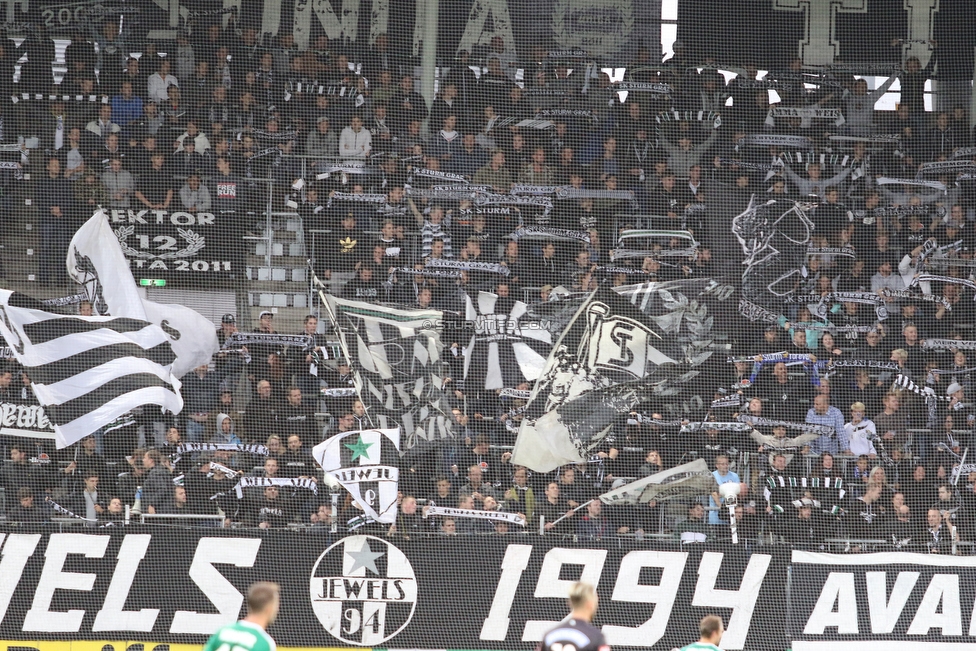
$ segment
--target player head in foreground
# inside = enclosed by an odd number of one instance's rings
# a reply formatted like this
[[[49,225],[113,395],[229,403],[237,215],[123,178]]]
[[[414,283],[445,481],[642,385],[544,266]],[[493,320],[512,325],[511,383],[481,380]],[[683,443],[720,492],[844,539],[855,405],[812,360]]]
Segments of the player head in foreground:
[[[566,618],[546,634],[536,651],[611,651],[606,643],[601,631],[591,623],[598,606],[598,598],[593,585],[581,582],[572,584],[569,592],[568,603],[571,612]]]
[[[280,601],[280,593],[278,584],[269,582],[257,582],[249,586],[246,599],[248,613],[243,620],[223,626],[212,635],[205,646],[203,651],[272,651],[276,651],[276,643],[265,630],[275,621],[279,611]]]
[[[700,621],[700,637],[699,641],[685,647],[680,651],[718,651],[718,646],[724,633],[724,627],[721,617],[714,615],[707,615]]]
[[[280,605],[280,591],[277,583],[269,582],[257,582],[249,586],[247,594],[247,615],[243,620],[256,624],[266,630],[275,620],[278,614]]]

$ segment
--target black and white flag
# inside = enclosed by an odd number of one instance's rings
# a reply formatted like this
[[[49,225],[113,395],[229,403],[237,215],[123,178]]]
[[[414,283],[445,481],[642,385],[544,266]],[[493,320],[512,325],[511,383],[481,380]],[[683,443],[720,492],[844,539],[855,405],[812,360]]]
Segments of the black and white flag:
[[[717,490],[716,481],[704,459],[697,459],[693,461],[649,476],[624,485],[600,495],[599,500],[608,505],[631,505],[653,501],[661,502],[676,499],[700,496]]]
[[[671,376],[662,367],[680,368],[683,361],[680,347],[624,298],[602,287],[592,294],[581,306],[558,340],[534,389],[523,418],[513,453],[512,464],[527,466],[535,472],[547,472],[562,465],[586,462],[592,450],[601,444],[616,417],[654,394],[655,387],[667,384]]]
[[[396,522],[400,447],[400,429],[371,429],[338,434],[313,447],[313,457],[323,470],[337,480],[352,496],[368,516],[379,522],[392,523]]]
[[[760,305],[774,305],[780,303],[783,297],[795,292],[806,273],[806,254],[815,226],[807,213],[808,205],[800,202],[779,200],[759,201],[753,196],[747,209],[733,219],[732,230],[739,242],[746,257],[743,263],[748,267],[742,278],[742,295],[747,300]]]
[[[541,374],[554,341],[545,321],[523,321],[528,306],[521,301],[500,302],[496,294],[480,291],[476,298],[466,295],[466,320],[474,325],[464,350],[465,387],[492,390],[519,385],[527,381],[535,381]],[[506,305],[510,309],[498,311],[501,304]]]
[[[32,379],[32,388],[47,417],[55,426],[55,438],[58,448],[69,446],[137,407],[153,403],[172,413],[179,413],[184,405],[179,390],[181,385],[171,369],[176,358],[168,333],[142,316],[84,317],[59,315],[46,311],[43,305],[22,294],[0,289],[0,332]]]
[[[173,374],[178,378],[200,365],[208,364],[219,347],[214,324],[192,309],[176,304],[160,304],[140,298],[136,290],[136,285],[118,239],[111,229],[108,216],[102,211],[98,211],[75,233],[69,246],[67,261],[68,274],[82,287],[93,307],[94,313],[98,315],[126,316],[146,320],[160,327],[167,334],[176,358],[173,364]]]
[[[140,299],[117,238],[110,229],[106,215],[99,210],[77,231],[70,244],[67,265],[68,274],[84,289],[98,317],[65,316],[49,312],[47,307],[21,294],[4,292],[0,304],[0,331],[20,363],[28,369],[34,393],[54,426],[56,443],[61,449],[109,424],[136,407],[153,404],[173,413],[179,413],[183,405],[178,377],[208,360],[217,347],[214,325],[195,312],[178,305],[163,306]]]
[[[342,333],[343,349],[356,376],[356,386],[371,423],[385,429],[402,428],[403,448],[408,449],[425,442],[434,442],[452,437],[450,409],[443,399],[448,369],[442,359],[443,345],[441,335],[442,311],[407,309],[348,300],[326,295],[337,330]]]

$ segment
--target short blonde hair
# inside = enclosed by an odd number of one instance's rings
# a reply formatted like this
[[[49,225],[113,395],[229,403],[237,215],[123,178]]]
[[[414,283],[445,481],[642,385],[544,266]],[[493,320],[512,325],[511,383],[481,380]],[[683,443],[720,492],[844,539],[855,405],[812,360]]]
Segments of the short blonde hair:
[[[571,608],[576,609],[595,599],[596,595],[594,587],[590,584],[583,582],[575,582],[571,587],[569,593],[569,601]]]
[[[858,401],[854,403],[850,406],[851,411],[864,412],[867,410],[863,402]]]

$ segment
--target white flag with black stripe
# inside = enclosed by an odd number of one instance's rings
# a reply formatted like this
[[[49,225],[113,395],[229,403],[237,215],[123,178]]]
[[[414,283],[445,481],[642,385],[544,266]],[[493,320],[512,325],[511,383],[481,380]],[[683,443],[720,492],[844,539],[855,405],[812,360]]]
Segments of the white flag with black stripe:
[[[171,371],[175,357],[167,332],[143,318],[59,315],[46,311],[43,305],[26,295],[0,289],[0,333],[30,377],[35,395],[55,427],[55,436],[58,448],[69,446],[135,408],[150,403],[177,414],[184,404],[179,392],[181,384]]]

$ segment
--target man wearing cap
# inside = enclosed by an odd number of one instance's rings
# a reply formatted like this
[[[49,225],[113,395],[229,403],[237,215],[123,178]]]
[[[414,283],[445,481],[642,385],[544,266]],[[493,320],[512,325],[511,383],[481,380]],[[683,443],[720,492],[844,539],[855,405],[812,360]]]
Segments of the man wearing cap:
[[[818,547],[823,543],[825,535],[825,528],[819,503],[809,497],[804,497],[792,502],[795,512],[791,517],[784,514],[780,516],[781,520],[780,534],[786,538],[787,542],[793,545],[801,545],[807,547]]]

